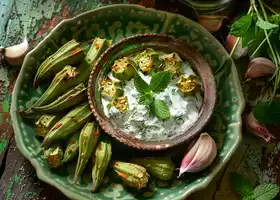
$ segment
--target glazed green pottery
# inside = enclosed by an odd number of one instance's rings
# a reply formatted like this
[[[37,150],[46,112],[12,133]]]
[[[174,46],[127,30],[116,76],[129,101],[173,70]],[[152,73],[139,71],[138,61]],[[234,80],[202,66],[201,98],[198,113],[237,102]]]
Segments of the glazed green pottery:
[[[155,199],[159,200],[178,199],[184,199],[192,193],[206,187],[213,178],[232,156],[241,140],[241,114],[244,108],[244,101],[236,69],[231,58],[218,41],[200,25],[182,16],[165,12],[133,5],[113,5],[86,12],[74,18],[61,22],[35,49],[28,53],[25,59],[13,92],[11,110],[12,121],[17,145],[19,149],[35,168],[40,179],[57,188],[71,199],[82,200],[92,199],[105,200]],[[213,137],[217,144],[218,150],[218,155],[211,167],[199,173],[193,174],[187,174],[183,179],[175,179],[170,182],[162,182],[151,179],[145,190],[137,191],[125,188],[109,173],[107,173],[98,193],[91,193],[90,170],[86,171],[79,184],[73,184],[73,173],[75,169],[75,163],[55,170],[50,170],[40,147],[40,142],[35,136],[34,123],[29,120],[23,120],[19,114],[21,110],[25,110],[31,106],[43,92],[44,88],[33,88],[33,81],[36,70],[43,61],[65,43],[73,38],[79,41],[87,41],[97,36],[103,38],[112,39],[114,43],[126,37],[147,33],[153,33],[166,34],[183,40],[190,46],[198,51],[211,67],[215,77],[217,92],[216,107],[208,125],[203,129]]]

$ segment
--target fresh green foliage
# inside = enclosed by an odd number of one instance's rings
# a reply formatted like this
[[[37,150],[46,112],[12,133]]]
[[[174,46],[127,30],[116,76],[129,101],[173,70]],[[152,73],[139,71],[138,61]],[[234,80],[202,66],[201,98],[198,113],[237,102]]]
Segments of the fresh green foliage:
[[[241,195],[242,199],[243,200],[272,200],[278,194],[279,190],[279,186],[275,184],[262,184],[258,186],[254,189],[251,182],[244,176],[237,173],[232,173],[231,175],[231,179],[234,187],[237,192]]]
[[[151,109],[154,114],[158,117],[163,120],[166,120],[170,118],[170,112],[168,106],[164,101],[160,100],[156,100],[158,99],[154,100],[152,104],[151,105]]]
[[[230,33],[235,36],[239,37],[243,37],[247,32],[251,25],[252,21],[252,16],[250,15],[247,15],[243,16],[231,25]]]
[[[269,124],[279,124],[280,122],[280,100],[273,100],[271,101],[266,101],[260,104],[257,104],[254,108],[253,113],[255,118],[260,122],[266,125]]]
[[[172,77],[172,73],[168,71],[161,71],[152,75],[152,78],[149,84],[144,81],[139,74],[136,73],[134,80],[134,84],[137,90],[142,94],[138,100],[139,104],[150,106],[150,108],[154,115],[163,120],[166,120],[170,118],[170,112],[168,106],[164,101],[155,99],[153,96],[153,93],[158,93],[164,91],[167,87],[170,82]]]
[[[256,25],[265,30],[276,28],[279,26],[277,24],[273,24],[269,22],[267,22],[263,20],[260,18],[258,18],[258,20],[256,24]]]
[[[146,105],[148,106],[149,105],[153,102],[153,97],[151,93],[145,93],[147,94],[142,94],[144,95],[140,96],[139,101],[138,99],[139,104]]]
[[[134,85],[139,92],[142,93],[149,92],[150,90],[149,85],[142,79],[138,73],[136,73],[134,79]]]
[[[154,92],[156,93],[164,91],[166,87],[167,87],[170,82],[173,74],[168,71],[161,71],[152,75],[152,78],[150,84],[150,89]]]
[[[234,186],[236,191],[243,197],[253,196],[253,187],[251,182],[246,177],[241,175],[237,173],[231,173],[231,177],[233,185]]]

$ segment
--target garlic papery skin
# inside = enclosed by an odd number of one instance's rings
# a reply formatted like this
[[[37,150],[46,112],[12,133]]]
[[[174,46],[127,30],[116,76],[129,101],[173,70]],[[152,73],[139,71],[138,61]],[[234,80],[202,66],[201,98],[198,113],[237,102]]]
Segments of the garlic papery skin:
[[[268,129],[262,124],[258,122],[255,118],[253,114],[253,112],[248,113],[250,114],[245,115],[244,120],[245,127],[247,131],[257,136],[262,138],[267,142],[269,142],[273,136],[269,133]]]
[[[248,51],[247,48],[242,48],[242,44],[241,40],[240,40],[237,45],[237,46],[234,51],[232,55],[233,58],[237,60],[238,59],[242,57],[247,55]],[[225,44],[224,44],[226,48],[229,51],[227,52],[231,52],[234,46],[236,41],[237,41],[237,37],[233,36],[234,35],[229,34],[226,39]]]
[[[23,60],[29,49],[29,45],[26,37],[25,37],[22,43],[9,47],[4,48],[2,52],[5,58],[9,64],[14,65],[18,65],[22,64]]]
[[[210,166],[213,162],[217,154],[217,149],[215,141],[213,140],[211,136],[206,133],[202,133],[197,141],[195,142],[193,146],[191,146],[185,155],[181,163],[179,174],[179,178],[183,173],[187,172],[192,173],[201,171]]]
[[[270,60],[266,58],[262,57],[257,57],[259,58],[254,58],[254,59],[250,61],[246,72],[245,74],[245,78],[256,78],[260,77],[274,74],[276,67],[274,63]]]
[[[198,17],[198,23],[201,25],[211,33],[214,33],[218,31],[221,27],[223,23],[223,20],[228,17],[224,16],[220,16],[210,15],[201,15],[199,16]]]

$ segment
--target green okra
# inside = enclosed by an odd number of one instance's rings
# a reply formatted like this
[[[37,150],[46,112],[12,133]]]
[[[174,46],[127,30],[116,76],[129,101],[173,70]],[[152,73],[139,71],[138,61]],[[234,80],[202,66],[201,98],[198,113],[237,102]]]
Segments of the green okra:
[[[131,162],[142,166],[146,168],[149,174],[160,180],[162,180],[166,181],[172,179],[173,173],[175,169],[175,165],[170,158],[164,157],[147,157],[143,158],[137,158],[132,160]]]
[[[79,72],[75,67],[71,67],[70,65],[66,66],[54,77],[54,78],[52,82],[48,88],[43,94],[35,103],[33,106],[34,107],[44,106],[52,101],[53,101],[58,97],[64,92],[70,88],[74,86],[79,84],[80,82],[76,81],[78,80],[76,77],[79,77]],[[76,80],[75,82],[71,81],[74,79]]]
[[[93,186],[92,191],[95,192],[98,188],[101,183],[108,166],[111,159],[112,153],[112,148],[110,140],[106,137],[104,136],[99,143],[95,151],[95,156],[94,154],[93,158],[95,161],[92,171]]]
[[[157,69],[161,68],[164,64],[164,63],[160,58],[158,53],[156,52],[151,48],[147,48],[147,49],[136,56],[135,59],[137,64],[141,70],[142,72],[147,73],[151,72],[153,69]]]
[[[177,74],[178,76],[180,73],[180,68],[183,62],[180,57],[177,53],[170,53],[172,54],[165,55],[161,57],[164,61],[165,65],[163,66],[163,70],[166,71],[170,71],[173,75]]]
[[[133,60],[127,57],[123,57],[115,61],[112,67],[112,75],[116,78],[120,80],[130,80],[133,76],[134,78],[136,64]]]
[[[41,146],[44,147],[51,145],[53,142],[67,138],[68,136],[77,131],[86,124],[89,118],[92,114],[92,113],[88,104],[89,103],[84,103],[81,105],[77,106],[74,108],[69,112],[60,120],[54,125],[45,137],[43,142]]]
[[[34,81],[34,86],[36,87],[38,83],[39,82],[46,79],[51,78],[52,78],[52,75],[60,71],[64,66],[69,65],[75,64],[81,61],[85,56],[84,50],[81,47],[79,42],[77,42],[73,39],[64,45],[53,54],[46,59],[40,66],[37,71]]]
[[[74,182],[77,183],[79,177],[82,173],[87,163],[89,158],[91,157],[94,150],[97,144],[100,137],[100,128],[96,122],[88,122],[83,128],[80,134],[79,143],[79,155],[77,164],[74,176]]]
[[[41,137],[45,137],[49,131],[53,126],[55,123],[61,119],[59,116],[55,115],[43,115],[36,121],[35,125],[35,129],[36,135]]]
[[[119,161],[113,163],[113,171],[115,172],[125,185],[138,189],[145,187],[148,182],[149,176],[145,168],[139,165],[125,162],[121,162]]]
[[[121,81],[117,80],[112,80],[108,77],[106,77],[106,79],[100,81],[100,87],[101,93],[103,97],[110,101],[117,97],[119,97],[123,95],[123,83]]]
[[[62,162],[61,163],[63,156],[63,151],[61,147],[62,146],[56,145],[54,145],[49,148],[44,150],[44,154],[45,158],[48,162],[50,168],[55,168],[61,166]]]
[[[70,138],[71,139],[68,139],[62,162],[63,163],[64,163],[68,162],[72,160],[78,155],[79,149],[79,138],[80,134],[78,133],[73,134]]]
[[[32,111],[33,110],[37,112],[50,113],[54,113],[66,110],[86,100],[88,98],[87,97],[86,93],[87,89],[83,83],[80,84],[71,89],[63,95],[57,98],[56,100],[49,104],[48,105],[36,107],[32,107]]]

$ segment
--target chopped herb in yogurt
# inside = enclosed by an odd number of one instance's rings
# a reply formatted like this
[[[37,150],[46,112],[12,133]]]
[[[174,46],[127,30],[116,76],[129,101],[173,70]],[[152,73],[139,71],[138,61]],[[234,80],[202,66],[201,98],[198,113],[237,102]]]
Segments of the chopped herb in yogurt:
[[[110,72],[105,79],[100,81],[100,87],[102,98],[102,103],[105,115],[111,119],[116,124],[126,133],[134,136],[140,139],[159,140],[173,137],[181,134],[197,120],[203,100],[202,93],[202,88],[200,80],[187,61],[182,61],[180,57],[177,53],[168,54],[163,52],[158,52],[148,47],[145,51],[130,56],[121,58],[115,61]]]

